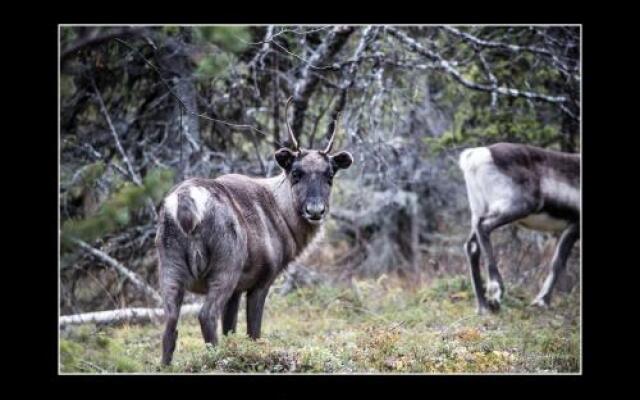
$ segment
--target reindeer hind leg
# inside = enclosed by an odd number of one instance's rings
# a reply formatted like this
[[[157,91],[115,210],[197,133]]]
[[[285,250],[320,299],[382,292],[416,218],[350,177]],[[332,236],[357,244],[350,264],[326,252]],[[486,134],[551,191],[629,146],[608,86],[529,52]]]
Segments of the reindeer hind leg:
[[[551,295],[558,277],[565,269],[567,260],[573,246],[579,237],[579,228],[578,224],[573,224],[566,228],[563,232],[556,247],[550,266],[550,270],[541,290],[532,303],[532,305],[544,308],[548,307],[550,305]]]
[[[162,344],[162,365],[167,366],[171,363],[176,345],[178,334],[177,326],[181,307],[184,295],[184,290],[178,285],[172,285],[167,287],[163,291],[165,318],[165,327]]]

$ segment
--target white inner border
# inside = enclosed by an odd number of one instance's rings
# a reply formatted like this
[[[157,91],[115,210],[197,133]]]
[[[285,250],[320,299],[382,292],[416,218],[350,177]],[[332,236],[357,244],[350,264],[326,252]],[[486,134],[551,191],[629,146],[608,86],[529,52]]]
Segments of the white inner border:
[[[58,307],[58,320],[60,320],[60,239],[61,233],[60,194],[60,163],[61,107],[60,102],[61,98],[60,85],[61,67],[60,63],[61,45],[61,28],[77,26],[145,26],[149,27],[168,26],[188,26],[192,27],[211,26],[327,26],[335,25],[364,26],[370,25],[375,26],[470,26],[533,26],[549,27],[556,26],[580,28],[580,59],[579,63],[580,79],[580,112],[579,116],[580,160],[580,245],[580,363],[580,372],[538,373],[408,373],[377,373],[373,374],[357,373],[350,373],[345,375],[443,375],[474,375],[487,376],[540,375],[547,376],[570,375],[582,375],[583,369],[583,329],[582,316],[583,294],[583,267],[582,262],[583,258],[582,245],[583,230],[582,185],[583,180],[582,153],[583,143],[582,139],[583,121],[582,115],[583,103],[583,77],[582,73],[583,49],[583,28],[582,24],[466,24],[447,23],[443,24],[297,24],[293,23],[253,24],[249,23],[237,24],[163,24],[58,24],[58,232],[58,291],[57,295]],[[313,373],[292,373],[280,374],[258,373],[218,373],[214,372],[208,373],[168,373],[162,372],[154,373],[148,372],[126,373],[72,373],[60,371],[60,326],[58,326],[58,375],[65,375],[185,375],[311,375],[343,375],[345,374]]]

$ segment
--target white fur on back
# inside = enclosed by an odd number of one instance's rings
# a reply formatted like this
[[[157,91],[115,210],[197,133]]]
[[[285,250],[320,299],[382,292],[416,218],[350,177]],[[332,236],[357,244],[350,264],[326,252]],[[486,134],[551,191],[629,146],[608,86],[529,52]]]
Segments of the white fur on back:
[[[473,222],[479,217],[488,214],[499,214],[508,210],[517,197],[517,193],[512,178],[500,171],[494,163],[489,149],[485,147],[478,147],[464,150],[460,156],[459,164],[464,174]]]
[[[189,207],[195,219],[196,225],[202,221],[207,210],[207,204],[210,198],[210,194],[205,188],[198,186],[192,186],[183,184],[166,197],[164,201],[164,206],[167,212],[173,219],[177,221],[177,212],[179,203],[178,198],[178,193],[183,193],[187,191],[189,196],[193,202],[193,207]]]
[[[169,215],[175,220],[177,220],[177,219],[178,197],[176,193],[174,192],[170,194],[170,195],[166,197],[164,202],[164,206]]]
[[[210,197],[209,192],[205,188],[197,186],[190,186],[189,189],[189,195],[193,201],[195,208],[193,211],[197,221],[196,223],[200,223],[204,217],[207,210],[207,203]]]

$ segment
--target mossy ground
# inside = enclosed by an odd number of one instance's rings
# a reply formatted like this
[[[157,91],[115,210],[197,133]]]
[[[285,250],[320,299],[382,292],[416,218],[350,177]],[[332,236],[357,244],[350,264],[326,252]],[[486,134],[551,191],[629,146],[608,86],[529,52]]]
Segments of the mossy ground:
[[[110,327],[83,326],[71,328],[60,335],[60,368],[62,372],[118,373],[238,373],[243,372],[276,373],[484,373],[580,372],[580,323],[579,290],[555,296],[551,310],[539,310],[527,306],[532,294],[514,289],[507,293],[501,312],[496,315],[476,316],[473,292],[466,276],[435,280],[431,285],[413,288],[393,279],[363,280],[355,281],[352,287],[319,286],[301,289],[284,297],[273,290],[267,301],[263,323],[263,338],[253,342],[245,336],[244,311],[239,314],[238,333],[222,338],[218,347],[204,347],[196,317],[184,317],[179,324],[179,337],[172,367],[159,367],[162,326],[153,324]]]

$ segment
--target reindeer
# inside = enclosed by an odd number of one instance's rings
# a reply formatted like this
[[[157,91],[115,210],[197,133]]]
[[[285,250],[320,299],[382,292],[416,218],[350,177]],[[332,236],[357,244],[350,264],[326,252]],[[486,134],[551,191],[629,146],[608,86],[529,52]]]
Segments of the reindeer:
[[[550,270],[541,290],[531,305],[549,307],[552,291],[558,277],[564,269],[574,243],[579,239],[580,199],[580,155],[547,150],[527,145],[499,143],[490,146],[466,149],[460,154],[459,163],[464,175],[471,212],[471,233],[464,246],[470,268],[472,281],[476,297],[478,315],[487,310],[498,313],[505,289],[490,242],[490,235],[493,230],[510,223],[515,223],[535,230],[555,232],[561,232],[550,266]],[[479,264],[482,252],[489,275],[489,281],[485,290]]]
[[[275,151],[275,160],[282,170],[280,175],[270,178],[258,178],[235,174],[222,175],[214,179],[195,178],[186,180],[173,188],[165,198],[158,217],[159,223],[155,242],[159,258],[160,284],[166,318],[162,346],[162,365],[171,364],[178,333],[177,324],[185,290],[206,296],[198,316],[205,343],[217,344],[217,321],[221,317],[223,335],[235,332],[240,296],[246,292],[247,335],[254,340],[260,337],[263,309],[270,286],[281,271],[318,237],[328,212],[333,178],[338,171],[349,167],[353,161],[351,154],[345,151],[331,155],[337,122],[325,150],[301,150],[287,119],[287,127],[292,145]],[[284,108],[287,116],[291,97]]]

